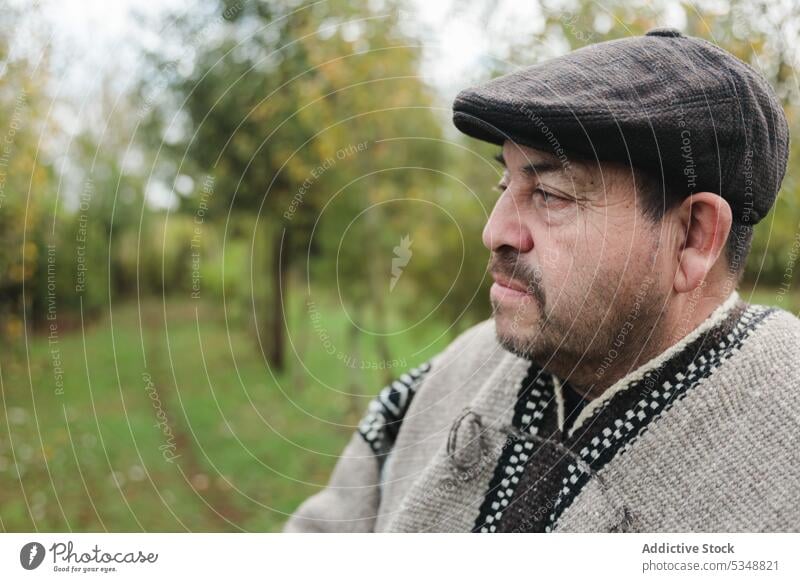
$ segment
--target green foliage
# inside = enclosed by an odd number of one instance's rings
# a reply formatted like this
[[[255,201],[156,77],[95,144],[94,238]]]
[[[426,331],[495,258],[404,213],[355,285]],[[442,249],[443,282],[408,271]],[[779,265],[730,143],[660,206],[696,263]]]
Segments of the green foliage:
[[[46,262],[45,233],[53,224],[46,217],[51,205],[54,177],[47,160],[38,155],[38,140],[44,114],[44,85],[46,78],[43,73],[31,74],[34,64],[23,58],[12,59],[5,38],[0,37],[0,60],[3,64],[3,74],[0,83],[0,340],[5,337],[19,337],[23,330],[24,311],[31,308],[38,291],[31,288],[41,277]]]

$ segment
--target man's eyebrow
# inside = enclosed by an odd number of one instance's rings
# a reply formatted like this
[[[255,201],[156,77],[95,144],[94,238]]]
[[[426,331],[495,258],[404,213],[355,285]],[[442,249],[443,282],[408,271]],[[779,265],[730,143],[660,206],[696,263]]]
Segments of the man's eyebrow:
[[[544,161],[546,162],[533,163],[529,163],[522,167],[521,171],[527,175],[533,177],[537,177],[542,174],[548,173],[559,172],[563,171],[562,165],[558,162],[554,161]]]
[[[561,163],[555,160],[547,160],[540,162],[531,162],[523,166],[520,171],[530,177],[538,177],[541,175],[549,173],[565,172],[565,169]],[[506,169],[507,165],[502,150],[494,154],[494,159]]]
[[[563,170],[562,164],[556,161],[547,160],[542,162],[534,163],[535,162],[528,163],[519,170],[529,176],[535,176],[542,174],[556,172]],[[501,150],[494,155],[494,159],[503,166],[507,168],[507,164]]]

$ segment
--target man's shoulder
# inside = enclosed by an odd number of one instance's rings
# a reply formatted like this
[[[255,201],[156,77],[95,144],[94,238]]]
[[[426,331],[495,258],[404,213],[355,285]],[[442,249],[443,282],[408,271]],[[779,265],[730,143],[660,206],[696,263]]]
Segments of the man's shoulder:
[[[767,313],[762,325],[753,333],[750,341],[757,349],[753,349],[754,355],[763,354],[779,359],[774,362],[776,365],[793,363],[800,364],[800,360],[796,357],[800,352],[800,319],[792,313],[779,307],[754,304],[750,306]]]
[[[649,513],[651,528],[700,530],[781,531],[796,528],[799,517],[793,501],[800,492],[800,454],[796,445],[800,415],[797,400],[800,395],[800,319],[785,310],[751,304],[739,325],[747,329],[746,335],[709,374],[678,398],[664,411],[604,469],[607,483],[618,483],[630,497],[642,493],[640,516]],[[670,475],[669,479],[650,479],[653,474]],[[744,511],[752,512],[745,521],[739,521]],[[649,489],[636,487],[639,482],[648,482]],[[623,495],[612,487],[610,495]],[[702,358],[710,360],[709,351]]]
[[[784,328],[795,334],[800,333],[800,319],[795,314],[780,307],[769,305],[751,304],[751,306],[760,309],[765,310],[769,312],[769,320],[771,320],[771,327],[776,328]]]
[[[461,333],[442,350],[427,361],[398,375],[373,398],[359,424],[359,432],[376,454],[385,456],[392,448],[408,411],[419,399],[418,392],[429,395],[437,390],[435,386],[448,387],[465,383],[467,378],[476,374],[475,369],[497,358],[497,352],[502,350],[495,338],[494,319],[487,319],[470,327]]]
[[[730,438],[749,438],[747,431],[742,430],[743,424],[764,423],[768,426],[797,426],[800,421],[795,403],[800,395],[800,319],[788,311],[775,307],[751,304],[749,311],[760,322],[731,354],[706,380],[704,388],[689,391],[684,403],[689,413],[694,412],[698,422],[707,424],[712,417],[719,421],[718,428],[727,427]],[[693,410],[694,405],[700,408]]]
[[[745,331],[740,330],[740,340],[735,347],[722,348],[726,355],[720,358],[706,377],[672,404],[670,412],[663,417],[656,432],[672,427],[681,432],[689,431],[705,435],[711,426],[718,439],[748,442],[753,447],[752,433],[744,428],[762,426],[782,429],[800,424],[796,403],[800,393],[800,319],[785,310],[768,306],[750,304],[739,324]],[[711,359],[706,352],[703,358]]]

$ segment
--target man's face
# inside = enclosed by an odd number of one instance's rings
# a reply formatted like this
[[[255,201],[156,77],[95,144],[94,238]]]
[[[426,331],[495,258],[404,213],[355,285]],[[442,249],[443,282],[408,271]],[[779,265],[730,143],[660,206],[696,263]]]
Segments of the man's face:
[[[622,364],[621,355],[640,346],[653,330],[671,287],[669,274],[658,252],[660,228],[642,215],[635,195],[631,171],[619,165],[560,160],[551,154],[506,141],[502,150],[505,172],[499,185],[500,195],[483,232],[483,243],[492,251],[489,269],[496,283],[490,289],[498,339],[505,348],[561,375],[571,373],[571,367],[601,361],[610,354]]]

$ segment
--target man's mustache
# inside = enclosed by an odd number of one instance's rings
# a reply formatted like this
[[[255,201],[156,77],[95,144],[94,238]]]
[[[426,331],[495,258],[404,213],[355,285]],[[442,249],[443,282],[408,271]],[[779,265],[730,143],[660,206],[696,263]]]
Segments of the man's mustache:
[[[537,269],[531,268],[523,262],[516,256],[494,253],[489,262],[488,271],[495,276],[499,276],[513,281],[525,287],[527,293],[533,297],[542,309],[545,304],[545,297],[544,290],[542,286],[542,279],[541,272]]]

